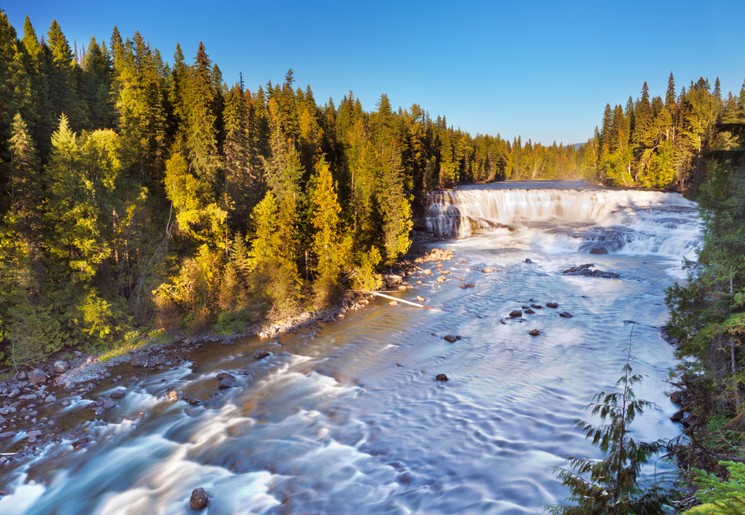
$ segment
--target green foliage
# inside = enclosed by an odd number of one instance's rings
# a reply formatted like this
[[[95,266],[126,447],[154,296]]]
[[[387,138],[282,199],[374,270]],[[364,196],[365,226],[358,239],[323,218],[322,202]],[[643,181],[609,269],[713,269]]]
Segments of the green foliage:
[[[358,259],[359,263],[355,268],[352,278],[352,285],[355,290],[374,291],[380,289],[383,285],[382,276],[376,272],[376,268],[382,259],[377,247],[373,246],[368,252],[362,252]]]
[[[339,215],[341,211],[337,198],[336,190],[328,163],[322,159],[317,164],[314,188],[311,196],[312,212],[311,222],[315,232],[313,242],[313,248],[316,258],[315,270],[316,274],[316,288],[317,302],[322,306],[330,302],[338,291],[342,273],[349,263],[349,254],[351,250],[351,240],[344,237],[340,229],[340,220]]]
[[[719,465],[726,468],[728,479],[724,481],[715,475],[699,469],[694,470],[695,474],[694,483],[698,488],[695,498],[704,503],[685,512],[692,514],[739,514],[745,512],[745,464],[728,461],[720,461]]]
[[[640,468],[662,447],[663,442],[637,442],[633,437],[630,426],[636,417],[654,404],[636,398],[632,386],[642,381],[642,376],[633,373],[631,365],[631,348],[629,347],[623,374],[616,383],[617,391],[597,393],[590,405],[592,415],[599,416],[602,423],[598,425],[581,420],[576,424],[604,455],[603,459],[593,459],[574,457],[567,457],[568,468],[556,467],[556,473],[564,485],[570,489],[571,499],[576,505],[555,506],[550,509],[552,513],[604,514],[609,513],[663,513],[661,492],[655,487],[644,493],[638,483]]]

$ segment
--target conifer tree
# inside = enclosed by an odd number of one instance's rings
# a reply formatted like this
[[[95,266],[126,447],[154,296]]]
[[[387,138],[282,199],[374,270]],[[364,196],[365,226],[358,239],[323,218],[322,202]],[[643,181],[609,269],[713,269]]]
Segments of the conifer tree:
[[[39,178],[39,164],[36,149],[26,123],[18,112],[13,119],[12,135],[10,139],[10,163],[11,173],[9,182],[11,199],[10,219],[8,225],[20,234],[30,238],[38,239],[40,228],[41,182]]]
[[[219,114],[217,110],[219,92],[215,86],[212,64],[205,50],[204,44],[200,42],[194,64],[189,70],[185,89],[184,104],[186,127],[186,144],[190,166],[194,171],[195,176],[207,187],[215,190],[221,165],[218,150],[218,118]]]
[[[252,152],[249,133],[250,128],[249,109],[244,93],[240,85],[235,85],[228,93],[225,100],[224,121],[226,133],[224,148],[225,172],[225,192],[229,201],[229,209],[232,227],[243,232],[247,229],[250,214],[257,201],[259,190],[257,171],[253,168]]]
[[[341,221],[339,217],[341,211],[332,175],[328,163],[322,158],[315,167],[315,183],[311,198],[312,210],[311,222],[315,232],[313,240],[313,248],[316,258],[315,273],[316,271],[315,286],[318,303],[323,306],[333,299],[339,292],[340,281],[342,273],[349,262],[350,240],[344,238],[341,228]]]
[[[642,376],[633,373],[631,365],[631,346],[628,347],[626,362],[622,370],[623,374],[616,383],[617,392],[601,392],[595,395],[590,406],[592,414],[600,416],[601,426],[577,419],[577,425],[585,434],[605,455],[601,460],[573,457],[566,458],[569,468],[556,467],[555,471],[563,484],[569,488],[575,505],[561,505],[551,507],[551,513],[576,514],[662,514],[663,492],[656,486],[645,492],[640,488],[638,481],[641,468],[663,445],[662,441],[648,443],[636,441],[633,437],[630,427],[635,418],[653,405],[648,401],[637,399],[632,387],[642,381]]]

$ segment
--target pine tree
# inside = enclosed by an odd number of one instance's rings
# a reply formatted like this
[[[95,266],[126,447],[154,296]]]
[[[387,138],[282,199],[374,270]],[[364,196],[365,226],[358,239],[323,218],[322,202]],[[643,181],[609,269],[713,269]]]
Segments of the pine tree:
[[[10,165],[11,173],[9,182],[11,199],[10,219],[8,225],[20,234],[35,240],[40,237],[40,228],[41,182],[39,178],[39,164],[36,149],[26,124],[18,112],[13,119],[12,135],[10,139]]]
[[[200,42],[194,64],[189,71],[185,91],[184,103],[186,127],[186,144],[190,166],[194,171],[196,177],[207,186],[214,189],[217,185],[218,176],[221,165],[218,149],[218,118],[219,114],[217,110],[219,92],[215,86],[212,64],[205,50],[204,44]]]
[[[226,133],[224,148],[225,172],[225,191],[229,208],[232,229],[245,232],[247,228],[250,214],[257,201],[259,191],[258,172],[253,168],[252,151],[249,132],[250,128],[249,110],[244,92],[239,85],[235,85],[226,96],[224,115],[224,122]]]
[[[602,424],[598,426],[579,419],[576,424],[585,434],[605,455],[601,460],[573,457],[566,458],[569,468],[556,467],[555,471],[562,483],[570,489],[571,499],[577,505],[561,505],[551,507],[551,513],[576,514],[661,514],[664,500],[658,486],[646,492],[642,491],[638,483],[641,466],[663,446],[663,441],[637,442],[632,436],[630,427],[637,415],[642,415],[645,409],[654,406],[651,402],[637,399],[632,388],[643,380],[642,376],[634,373],[631,366],[631,346],[629,346],[623,372],[616,384],[618,391],[597,393],[588,407],[593,415],[599,416]]]
[[[316,174],[314,188],[311,196],[312,214],[311,222],[315,232],[313,240],[313,250],[316,257],[315,273],[316,271],[315,286],[318,303],[323,306],[333,299],[339,292],[341,275],[349,261],[350,241],[343,237],[341,230],[341,221],[339,217],[341,210],[331,172],[328,163],[322,158],[315,167]]]
[[[256,206],[251,216],[255,230],[254,237],[247,255],[247,266],[251,278],[260,291],[270,302],[273,316],[280,317],[293,313],[298,308],[301,282],[294,256],[289,251],[287,243],[282,234],[279,208],[276,198],[270,190]]]

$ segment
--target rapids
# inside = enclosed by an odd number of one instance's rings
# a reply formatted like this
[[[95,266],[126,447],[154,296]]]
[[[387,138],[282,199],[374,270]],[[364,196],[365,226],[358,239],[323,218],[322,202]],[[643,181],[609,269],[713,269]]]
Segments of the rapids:
[[[118,406],[84,428],[97,443],[77,451],[67,442],[49,445],[38,458],[16,469],[0,471],[0,483],[10,494],[0,499],[0,514],[187,513],[191,489],[203,486],[213,497],[206,513],[535,513],[568,495],[551,470],[567,455],[599,456],[574,423],[575,418],[589,418],[585,408],[594,393],[612,388],[624,363],[626,346],[632,345],[634,371],[647,377],[635,394],[657,404],[633,423],[638,439],[675,438],[680,428],[668,420],[675,409],[665,394],[667,371],[674,363],[673,350],[659,335],[667,316],[663,289],[683,277],[682,258],[694,259],[699,220],[696,205],[675,194],[600,190],[559,183],[455,190],[433,194],[427,224],[435,232],[472,236],[436,245],[454,250],[455,260],[442,262],[450,272],[440,284],[437,263],[425,263],[408,279],[416,288],[394,294],[413,301],[418,294],[435,310],[421,310],[378,300],[341,320],[285,335],[272,342],[252,337],[233,345],[214,344],[194,351],[186,365],[128,383],[128,393]],[[562,276],[563,269],[586,262],[620,274],[620,279]],[[645,468],[645,481],[673,481],[675,466],[659,457]],[[183,400],[171,404],[162,396],[168,386],[204,401],[204,407],[190,408]],[[217,391],[216,374],[231,371],[239,387]],[[510,311],[532,303],[544,306],[518,319],[508,319]],[[117,385],[102,385],[90,398],[107,396]],[[257,348],[273,352],[266,360],[253,359]],[[451,378],[446,384],[433,381],[439,372]],[[453,344],[442,339],[447,334],[462,336]],[[559,318],[557,311],[571,311],[573,318]],[[128,364],[115,372],[133,374]],[[536,338],[527,334],[534,327],[542,332]],[[559,302],[558,310],[545,307],[550,301]],[[475,288],[458,287],[473,281]]]

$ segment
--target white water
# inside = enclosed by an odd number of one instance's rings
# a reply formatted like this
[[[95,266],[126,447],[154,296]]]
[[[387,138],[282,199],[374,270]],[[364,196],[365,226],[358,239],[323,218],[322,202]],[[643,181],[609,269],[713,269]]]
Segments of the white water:
[[[633,341],[634,370],[647,376],[635,393],[659,405],[634,421],[635,436],[647,440],[676,437],[680,429],[668,420],[675,408],[665,395],[667,369],[673,364],[672,350],[658,333],[667,316],[662,293],[680,275],[681,256],[692,252],[698,231],[694,205],[674,195],[633,192],[591,192],[604,206],[570,207],[583,202],[564,190],[542,193],[554,207],[543,206],[542,220],[524,220],[528,207],[513,208],[509,229],[489,230],[467,239],[441,244],[456,251],[456,261],[443,263],[452,272],[439,284],[436,263],[426,264],[409,280],[423,284],[401,296],[412,301],[417,294],[442,311],[425,311],[379,301],[341,321],[281,338],[279,347],[253,338],[233,346],[216,345],[195,351],[188,365],[135,382],[118,407],[87,428],[98,443],[75,452],[68,443],[49,447],[44,455],[20,469],[5,471],[0,480],[13,493],[0,500],[0,513],[31,514],[187,513],[190,490],[202,486],[214,496],[207,513],[535,513],[568,495],[551,470],[567,455],[599,456],[574,425],[594,393],[612,387],[621,372],[627,344]],[[627,229],[643,235],[606,254],[590,255],[579,247],[610,231],[607,220],[632,220]],[[621,274],[621,280],[562,276],[561,270],[586,262]],[[520,321],[505,319],[509,312],[533,301],[542,305],[553,300],[575,316],[568,320],[546,307]],[[162,396],[169,385],[206,404],[186,414],[186,402],[167,403]],[[647,479],[673,480],[675,467],[660,458],[646,468]],[[216,391],[216,373],[230,370],[239,380],[239,388]],[[576,213],[596,211],[598,223],[556,217],[576,208]],[[258,362],[252,356],[256,348],[271,348],[274,356]],[[495,192],[466,193],[473,210],[478,196],[499,197]],[[451,380],[443,385],[432,380],[437,373],[447,373]],[[452,345],[441,338],[448,333],[463,337]],[[536,338],[526,334],[533,327],[544,333]],[[475,288],[460,289],[462,282],[475,282]],[[98,394],[107,395],[113,386],[104,386]],[[483,274],[485,266],[499,271]]]
[[[429,231],[447,237],[467,237],[478,232],[493,230],[536,230],[547,245],[567,250],[606,253],[610,251],[636,255],[655,254],[695,260],[695,245],[699,230],[699,219],[697,205],[677,194],[648,191],[620,190],[605,190],[587,186],[582,183],[572,183],[573,188],[567,188],[560,183],[524,183],[522,188],[511,185],[489,189],[478,187],[430,192],[426,224]],[[553,230],[545,231],[547,225],[551,225]]]

